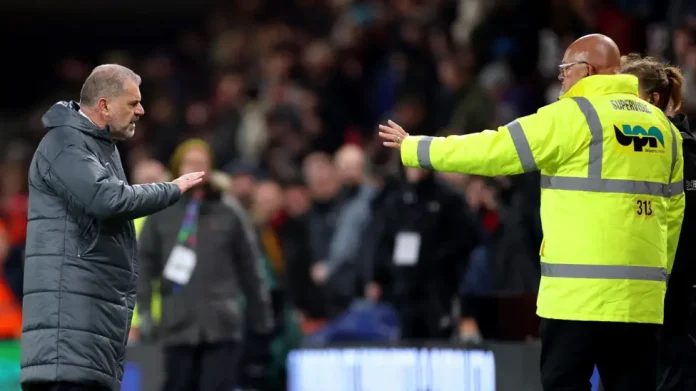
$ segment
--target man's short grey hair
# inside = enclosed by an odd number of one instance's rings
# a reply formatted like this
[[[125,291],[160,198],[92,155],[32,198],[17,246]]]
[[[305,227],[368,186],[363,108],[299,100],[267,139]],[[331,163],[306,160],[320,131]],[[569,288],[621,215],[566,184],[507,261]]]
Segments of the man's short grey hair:
[[[118,96],[125,92],[125,84],[128,79],[140,85],[142,78],[129,68],[116,64],[106,64],[97,66],[87,78],[82,87],[80,95],[80,105],[87,107],[92,107],[102,98],[113,98]]]

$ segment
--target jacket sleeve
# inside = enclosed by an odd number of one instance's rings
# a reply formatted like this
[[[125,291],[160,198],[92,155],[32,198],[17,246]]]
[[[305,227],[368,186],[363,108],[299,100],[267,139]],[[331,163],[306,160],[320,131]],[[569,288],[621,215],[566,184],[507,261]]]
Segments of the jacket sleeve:
[[[685,208],[684,177],[684,161],[682,144],[683,140],[679,131],[673,131],[674,136],[677,137],[676,162],[671,176],[670,183],[671,196],[668,199],[667,223],[668,233],[668,257],[667,272],[671,273],[675,258],[683,221]]]
[[[94,217],[100,220],[115,218],[134,219],[155,213],[175,203],[181,195],[180,189],[174,183],[164,183],[140,185],[129,185],[112,175],[106,167],[86,148],[68,144],[49,164],[48,170],[50,182],[58,193],[79,203]]]
[[[273,328],[273,315],[270,295],[262,276],[261,257],[252,225],[243,214],[230,207],[230,210],[234,213],[236,231],[231,237],[233,259],[236,264],[235,267],[239,274],[238,279],[247,302],[246,309],[253,332],[260,334],[265,334],[271,332]]]
[[[563,132],[559,123],[560,112],[569,112],[567,99],[542,108],[535,114],[519,118],[505,126],[499,127],[497,131],[489,130],[462,136],[437,137],[409,136],[403,142],[401,148],[402,163],[407,166],[425,168],[448,172],[455,172],[488,176],[511,175],[540,170],[553,165],[576,145],[564,134],[572,132]]]

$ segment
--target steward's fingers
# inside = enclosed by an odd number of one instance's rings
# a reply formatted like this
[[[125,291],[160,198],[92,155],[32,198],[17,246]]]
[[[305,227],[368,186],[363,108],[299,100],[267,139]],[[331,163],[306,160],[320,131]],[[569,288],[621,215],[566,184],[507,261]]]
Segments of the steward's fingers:
[[[381,132],[379,132],[379,136],[385,140],[388,141],[397,142],[399,137],[399,136],[392,134]]]
[[[397,134],[399,133],[398,130],[389,126],[383,125],[379,125],[379,129],[384,132],[392,134]]]
[[[405,134],[406,133],[401,126],[394,122],[395,121],[389,120],[388,119],[388,124],[393,128],[400,132]]]

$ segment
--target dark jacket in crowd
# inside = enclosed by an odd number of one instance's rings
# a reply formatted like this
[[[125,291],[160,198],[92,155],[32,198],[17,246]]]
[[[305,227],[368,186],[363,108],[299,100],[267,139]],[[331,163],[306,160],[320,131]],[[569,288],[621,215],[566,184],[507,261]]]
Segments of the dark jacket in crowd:
[[[58,102],[43,116],[43,124],[49,130],[35,152],[29,171],[29,204],[23,306],[23,332],[21,346],[21,381],[23,385],[53,382],[73,382],[119,391],[122,378],[126,344],[135,302],[135,284],[138,277],[135,232],[132,220],[158,211],[175,203],[180,198],[180,189],[172,183],[129,186],[118,151],[107,129],[100,129],[80,113],[76,102]]]
[[[327,317],[327,309],[321,289],[310,277],[310,272],[312,265],[312,254],[309,242],[309,225],[307,215],[290,217],[277,229],[283,251],[284,258],[287,264],[287,289],[294,306],[310,318],[322,319]]]
[[[163,270],[177,239],[191,196],[187,194],[174,206],[148,217],[143,227],[139,242],[139,259],[141,266],[141,276],[138,286],[138,300],[141,312],[147,318],[152,292],[152,279],[161,279],[160,288],[162,296],[162,315],[158,336],[166,346],[183,345],[193,346],[201,344],[241,340],[244,323],[251,325],[252,331],[264,335],[270,332],[273,326],[269,293],[262,279],[261,266],[255,240],[239,214],[222,201],[219,193],[209,190],[201,203],[197,226],[196,267],[188,284],[176,292],[173,283],[162,277]],[[247,323],[242,315],[241,298],[243,293],[246,303]]]
[[[682,135],[683,139],[684,169],[684,188],[687,206],[681,231],[673,268],[669,281],[665,302],[665,311],[664,328],[668,333],[685,335],[688,330],[688,322],[694,289],[693,287],[696,282],[696,264],[693,257],[694,246],[692,242],[696,235],[696,206],[689,208],[689,205],[696,205],[696,138],[689,129],[689,123],[684,115],[670,118]]]
[[[665,300],[665,313],[664,322],[660,335],[660,346],[658,372],[658,391],[696,391],[696,338],[696,313],[694,306],[694,286],[696,282],[696,263],[693,256],[694,247],[693,240],[696,234],[696,173],[696,138],[690,130],[688,122],[684,114],[670,118],[683,137],[684,171],[684,188],[686,200],[686,208],[675,260],[668,284]]]
[[[458,292],[458,285],[460,277],[472,250],[481,243],[481,232],[462,194],[447,184],[430,175],[420,183],[403,185],[400,197],[393,197],[386,207],[384,228],[381,234],[374,279],[382,286],[384,300],[393,304],[400,313],[427,319],[429,323],[430,337],[435,337],[444,322],[451,313],[452,303]],[[420,237],[420,245],[417,263],[412,266],[400,266],[395,264],[394,259],[395,238],[401,233],[417,233]]]

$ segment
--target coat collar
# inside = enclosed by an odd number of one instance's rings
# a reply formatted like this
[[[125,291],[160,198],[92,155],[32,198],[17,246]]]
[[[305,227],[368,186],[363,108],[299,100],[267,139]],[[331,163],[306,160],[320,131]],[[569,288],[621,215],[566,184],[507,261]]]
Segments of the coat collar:
[[[579,81],[558,99],[614,94],[630,94],[639,97],[639,82],[637,77],[633,75],[622,74],[620,75],[596,75],[585,77]]]

